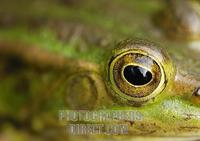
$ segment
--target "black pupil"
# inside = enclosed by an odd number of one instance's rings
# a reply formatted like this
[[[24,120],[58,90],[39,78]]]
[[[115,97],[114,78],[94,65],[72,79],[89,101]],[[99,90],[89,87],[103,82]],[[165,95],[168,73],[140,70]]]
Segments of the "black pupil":
[[[152,76],[151,72],[146,69],[139,66],[135,66],[129,65],[131,66],[126,66],[123,73],[124,73],[124,76],[128,82],[134,85],[142,85],[146,84],[151,81],[152,77]]]

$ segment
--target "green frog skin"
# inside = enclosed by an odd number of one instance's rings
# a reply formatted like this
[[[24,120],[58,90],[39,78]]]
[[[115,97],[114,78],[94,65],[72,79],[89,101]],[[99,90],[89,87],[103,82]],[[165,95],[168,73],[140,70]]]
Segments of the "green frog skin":
[[[6,95],[12,95],[11,100],[17,101],[19,95],[24,98],[19,98],[22,102],[16,104],[15,108],[11,107],[5,107],[10,110],[5,111],[1,110],[2,117],[7,116],[11,118],[18,119],[15,123],[34,122],[35,118],[39,118],[44,126],[56,125],[55,119],[48,123],[46,118],[52,116],[52,112],[56,112],[54,108],[68,107],[70,109],[82,109],[97,110],[102,108],[120,110],[131,110],[139,112],[142,116],[142,120],[133,122],[134,124],[130,121],[129,135],[134,136],[138,136],[142,135],[149,136],[190,136],[199,135],[199,129],[200,125],[199,116],[200,112],[199,107],[199,81],[193,76],[180,74],[175,64],[168,54],[156,44],[145,40],[137,39],[129,39],[119,43],[116,48],[109,53],[107,52],[105,57],[110,59],[100,60],[101,64],[97,64],[81,61],[83,60],[70,60],[65,57],[56,56],[53,54],[34,47],[27,47],[20,44],[18,46],[7,43],[1,44],[0,48],[4,55],[18,58],[18,63],[23,65],[23,71],[15,70],[18,72],[17,76],[13,76],[12,73],[1,81],[5,88]],[[140,66],[141,68],[149,70],[152,76],[150,82],[145,82],[136,86],[134,82],[130,83],[133,78],[123,77],[126,66]],[[14,95],[16,88],[20,83],[24,84],[24,81],[29,84],[31,88],[25,91],[25,97],[20,89],[18,94]],[[5,82],[10,79],[14,79],[13,85]],[[119,123],[129,123],[129,121],[119,121]],[[25,106],[29,103],[34,105],[30,107]],[[34,126],[30,128],[36,130],[33,123],[28,123]],[[26,52],[33,52],[32,55],[27,55]],[[22,69],[19,65],[16,69]],[[0,102],[5,104],[12,101],[6,101],[6,103]],[[7,86],[10,89],[6,91]],[[48,93],[44,92],[48,89]],[[9,61],[10,58],[5,58]],[[7,68],[10,62],[7,63]],[[46,78],[48,80],[42,80]],[[43,65],[41,66],[41,61]],[[12,112],[9,108],[13,110]],[[42,110],[44,108],[45,112]]]
[[[28,0],[21,3],[26,5],[23,9],[12,7],[6,1],[0,5],[0,11],[4,11],[6,14],[0,18],[0,127],[2,132],[0,134],[0,140],[31,140],[55,140],[59,141],[70,140],[99,140],[108,138],[111,140],[141,140],[145,138],[150,140],[171,138],[176,139],[180,137],[180,141],[185,137],[190,140],[195,139],[199,139],[200,131],[200,61],[199,51],[188,47],[188,42],[184,41],[170,41],[163,37],[157,35],[151,22],[151,17],[161,6],[157,1],[139,2],[141,1],[126,4],[116,1],[108,2],[110,9],[105,9],[104,13],[98,13],[98,8],[105,8],[105,3],[88,2],[80,7],[63,6],[60,1],[51,3],[39,1],[35,3]],[[123,120],[117,120],[111,122],[114,124],[128,124],[129,130],[128,135],[106,136],[102,135],[82,136],[73,137],[64,133],[59,129],[63,127],[58,120],[58,111],[62,109],[81,110],[120,110],[124,111],[129,110],[135,111],[141,115],[140,120],[133,121]],[[52,14],[51,8],[56,9]],[[119,6],[123,10],[118,10]],[[131,16],[136,18],[126,18]],[[77,13],[82,13],[81,16]],[[6,11],[8,7],[10,10]]]

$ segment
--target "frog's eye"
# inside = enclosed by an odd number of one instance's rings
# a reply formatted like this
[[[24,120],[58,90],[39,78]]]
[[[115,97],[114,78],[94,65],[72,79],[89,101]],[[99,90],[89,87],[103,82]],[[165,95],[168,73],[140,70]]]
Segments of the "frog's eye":
[[[153,43],[147,41],[135,40],[127,40],[118,44],[119,47],[113,51],[113,54],[108,66],[108,80],[114,95],[121,99],[133,104],[138,103],[143,103],[153,98],[162,92],[166,86],[168,79],[173,78],[173,67],[171,62],[167,54],[158,49]]]

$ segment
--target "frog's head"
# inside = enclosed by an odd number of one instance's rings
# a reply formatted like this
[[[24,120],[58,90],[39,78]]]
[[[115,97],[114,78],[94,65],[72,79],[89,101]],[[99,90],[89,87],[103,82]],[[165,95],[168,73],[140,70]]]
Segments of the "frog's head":
[[[130,106],[140,106],[152,104],[156,102],[162,101],[168,98],[184,98],[181,100],[187,100],[196,104],[199,104],[199,90],[200,84],[198,80],[193,76],[189,75],[189,73],[183,74],[181,69],[166,51],[157,44],[146,40],[136,39],[129,39],[121,42],[117,44],[115,48],[107,53],[106,60],[96,66],[85,64],[86,71],[82,69],[81,73],[77,73],[69,78],[69,82],[67,84],[67,102],[72,104],[75,108],[88,108],[97,107],[93,105],[97,105],[115,105],[120,104]],[[80,72],[80,69],[76,69],[77,72]],[[84,107],[84,102],[87,105]],[[74,82],[80,82],[75,84]],[[82,101],[82,104],[79,102]],[[80,93],[80,97],[78,96]],[[83,67],[84,65],[80,66]]]
[[[80,75],[74,75],[70,80],[68,87],[68,102],[71,102],[73,106],[78,102],[78,106],[75,108],[84,108],[80,103],[85,104],[85,108],[102,109],[102,108],[109,109],[132,110],[140,113],[141,117],[139,121],[134,121],[134,124],[130,124],[130,133],[134,135],[198,135],[200,132],[200,109],[199,105],[200,101],[199,90],[200,83],[197,78],[188,74],[182,74],[179,67],[166,51],[160,48],[157,44],[144,40],[137,39],[135,40],[129,39],[119,43],[108,55],[107,59],[103,65],[98,65],[97,69],[93,69],[89,72],[85,72]],[[119,120],[120,123],[123,122],[129,123],[129,121],[123,121]]]
[[[200,83],[196,77],[192,76],[187,73],[183,75],[180,70],[181,69],[164,49],[162,49],[156,44],[149,41],[137,39],[135,40],[129,39],[119,43],[115,49],[111,51],[111,53],[108,58],[106,73],[106,84],[108,88],[108,92],[114,97],[116,103],[120,103],[124,105],[119,108],[126,110],[127,108],[141,112],[143,116],[142,120],[134,122],[134,126],[130,129],[137,134],[148,134],[152,131],[153,135],[170,135],[174,134],[185,135],[189,132],[189,135],[197,135],[200,131],[200,109],[199,105],[200,101]],[[136,132],[135,128],[139,129],[141,131]],[[145,132],[143,125],[145,125]]]
[[[135,39],[135,40],[130,39],[121,42],[111,51],[106,51],[105,61],[101,61],[101,64],[96,64],[74,59],[68,60],[64,57],[62,58],[34,48],[35,52],[40,52],[40,55],[34,54],[32,56],[28,56],[24,53],[21,50],[25,52],[31,52],[33,48],[24,47],[18,52],[17,53],[20,59],[28,61],[25,63],[27,63],[35,66],[33,70],[27,69],[34,72],[38,67],[45,72],[42,76],[37,73],[31,74],[35,77],[30,77],[31,91],[29,90],[25,93],[30,93],[27,99],[23,100],[29,102],[39,105],[36,110],[40,111],[40,107],[44,107],[48,114],[56,108],[65,106],[71,109],[76,109],[80,110],[85,109],[109,109],[132,110],[140,113],[140,120],[130,122],[130,135],[199,135],[200,131],[200,109],[199,105],[200,101],[200,83],[197,78],[189,75],[180,73],[180,68],[165,50],[161,49],[157,44],[144,40]],[[39,103],[37,91],[38,93],[42,87],[45,91],[50,88],[48,98],[47,98]],[[11,111],[9,113],[12,117],[16,113],[24,113],[20,112],[25,103],[19,103],[19,110]],[[8,91],[13,97],[13,101],[16,101],[17,95],[13,95],[15,89],[11,86]],[[17,85],[20,80],[21,76],[25,77],[24,73],[25,71],[15,78]],[[8,48],[9,53],[13,51],[6,46],[6,48],[1,48],[5,53]],[[45,55],[51,56],[48,61],[42,57]],[[39,65],[36,61],[41,62],[42,59],[44,65]],[[119,120],[117,121],[121,123],[130,121]],[[48,76],[49,79],[39,79],[41,78],[45,78]],[[15,48],[12,48],[16,55]],[[58,71],[53,72],[53,68]],[[49,67],[52,70],[49,72]]]

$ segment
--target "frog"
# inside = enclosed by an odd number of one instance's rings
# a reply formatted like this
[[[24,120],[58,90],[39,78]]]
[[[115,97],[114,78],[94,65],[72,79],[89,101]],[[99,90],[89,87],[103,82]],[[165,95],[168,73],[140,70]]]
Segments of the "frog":
[[[187,41],[194,40],[199,40],[199,36],[200,32],[199,30],[200,24],[200,11],[199,9],[200,5],[198,0],[184,1],[178,0],[172,1],[174,0],[168,0],[170,1],[165,1],[164,8],[162,8],[156,15],[155,13],[154,19],[153,17],[156,26],[160,27],[161,30],[163,30],[167,37],[172,38],[170,39],[189,40]]]
[[[54,0],[48,1],[22,1],[19,3],[11,0],[3,2],[0,9],[3,14],[0,19],[0,57],[0,76],[0,105],[1,131],[0,140],[17,140],[97,140],[101,139],[118,140],[138,140],[147,139],[151,140],[172,138],[176,140],[178,136],[182,141],[186,136],[192,139],[199,139],[200,127],[200,64],[199,51],[190,49],[185,41],[180,42],[168,40],[164,37],[157,35],[154,29],[150,18],[161,6],[160,1],[147,1],[124,3],[121,1],[103,1],[98,3],[88,0],[83,1],[76,5],[61,1]],[[59,110],[63,109],[74,110],[108,110],[133,111],[139,117],[135,120],[129,120],[115,119],[111,124],[128,124],[128,134],[112,136],[106,135],[95,135],[73,136],[63,131],[63,123],[59,123]],[[17,4],[23,5],[25,9],[19,8]],[[99,13],[98,8],[105,9]],[[126,17],[130,16],[136,17],[132,19]],[[106,10],[105,4],[110,7]],[[52,13],[52,8],[56,10]],[[9,5],[12,1],[13,5]],[[122,10],[118,10],[119,6]],[[23,12],[27,9],[27,13]]]

